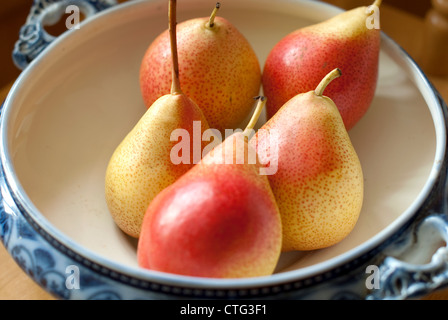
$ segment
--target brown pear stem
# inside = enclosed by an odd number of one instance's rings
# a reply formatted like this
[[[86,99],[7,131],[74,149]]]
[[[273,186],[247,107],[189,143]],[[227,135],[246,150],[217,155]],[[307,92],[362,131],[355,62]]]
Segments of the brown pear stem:
[[[250,135],[252,130],[255,126],[257,122],[266,103],[266,98],[263,96],[259,96],[254,98],[259,101],[258,102],[254,112],[250,120],[243,133],[247,138]]]
[[[177,45],[176,24],[177,26],[176,9],[176,0],[169,0],[169,29],[171,49],[172,59],[172,81],[171,94],[178,94],[182,93],[180,85],[179,76],[178,56]]]
[[[379,7],[381,6],[382,0],[375,0],[375,2],[373,4],[374,6]]]
[[[342,74],[341,70],[338,68],[337,68],[333,70],[324,77],[315,90],[315,94],[319,96],[322,96],[325,89],[331,81],[341,76]]]
[[[218,2],[217,2],[215,7],[211,14],[210,18],[206,25],[206,27],[211,28],[214,26],[214,21],[218,11],[220,7],[220,3]]]

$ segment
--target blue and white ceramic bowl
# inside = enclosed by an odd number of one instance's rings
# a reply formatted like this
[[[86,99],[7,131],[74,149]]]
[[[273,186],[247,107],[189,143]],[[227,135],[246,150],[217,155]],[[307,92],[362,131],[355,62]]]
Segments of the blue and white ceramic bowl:
[[[448,239],[446,197],[446,106],[426,77],[407,54],[385,34],[382,38],[379,80],[376,95],[369,112],[350,133],[363,165],[365,176],[365,201],[359,222],[348,238],[331,248],[305,253],[299,252],[283,254],[273,276],[247,279],[208,279],[174,275],[140,269],[136,262],[136,241],[127,237],[116,227],[107,210],[104,198],[104,174],[109,157],[117,145],[145,111],[139,90],[138,73],[141,59],[149,43],[167,27],[167,0],[134,1],[116,5],[111,1],[36,1],[27,24],[22,30],[21,38],[14,53],[16,63],[25,68],[3,105],[0,127],[1,175],[0,236],[5,247],[26,273],[55,297],[67,299],[150,299],[205,298],[338,299],[349,298],[372,299],[401,299],[417,297],[448,285]],[[219,14],[233,22],[250,40],[262,64],[270,49],[282,36],[300,27],[326,19],[340,12],[337,8],[315,1],[293,0],[224,0]],[[77,29],[71,30],[54,40],[43,32],[41,21],[48,23],[62,15],[69,4],[76,4],[88,17]],[[178,1],[178,21],[210,14],[215,0]]]

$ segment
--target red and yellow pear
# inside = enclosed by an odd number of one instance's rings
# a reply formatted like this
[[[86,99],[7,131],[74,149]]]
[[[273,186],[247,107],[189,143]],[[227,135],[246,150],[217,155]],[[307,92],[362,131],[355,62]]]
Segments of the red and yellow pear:
[[[281,251],[281,219],[275,199],[266,176],[259,174],[260,165],[256,158],[255,150],[248,145],[248,136],[265,102],[259,100],[254,116],[245,131],[234,133],[213,149],[193,168],[174,183],[165,189],[151,202],[145,215],[138,246],[138,263],[143,268],[165,272],[190,276],[218,278],[234,278],[264,276],[272,274],[277,264]]]
[[[209,123],[210,127],[218,130],[223,134],[226,129],[236,129],[249,116],[253,106],[252,98],[259,95],[261,84],[261,70],[257,56],[247,39],[235,26],[226,19],[216,15],[219,7],[219,2],[210,17],[197,18],[188,20],[178,24],[177,30],[179,65],[180,65],[179,75],[183,90],[201,108]],[[156,37],[149,46],[142,60],[140,71],[140,86],[144,102],[149,107],[161,95],[168,93],[170,88],[170,73],[171,67],[168,30]]]
[[[335,69],[323,78],[315,90],[297,95],[291,99],[265,124],[249,142],[257,151],[261,163],[266,164],[273,162],[277,164],[277,172],[267,176],[276,199],[281,215],[283,230],[282,251],[305,250],[313,250],[329,247],[342,241],[354,228],[362,209],[364,187],[362,167],[337,107],[331,99],[323,95],[323,91],[332,80],[339,77],[341,73],[339,69]],[[270,135],[260,134],[261,130],[268,131]]]
[[[262,79],[263,93],[268,99],[266,109],[268,118],[272,117],[288,100],[300,93],[313,90],[327,73],[337,67],[344,71],[344,78],[328,87],[326,91],[338,107],[347,130],[352,129],[364,115],[370,106],[374,96],[377,84],[380,44],[379,15],[379,7],[382,0],[376,0],[372,7],[360,7],[341,13],[328,20],[299,29],[287,35],[274,46],[268,56],[264,66]]]

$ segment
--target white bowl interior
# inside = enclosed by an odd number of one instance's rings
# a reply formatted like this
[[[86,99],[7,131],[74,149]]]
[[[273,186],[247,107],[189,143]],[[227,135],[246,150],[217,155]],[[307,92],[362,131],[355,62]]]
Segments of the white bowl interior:
[[[35,206],[51,224],[77,243],[101,256],[128,266],[136,266],[136,240],[125,236],[115,225],[107,209],[104,197],[104,175],[109,158],[117,145],[145,111],[139,88],[138,75],[141,59],[149,43],[167,27],[166,1],[145,1],[126,5],[126,10],[116,10],[86,24],[51,47],[47,54],[33,64],[17,86],[7,103],[15,105],[10,113],[8,140],[13,167],[16,171],[19,183]],[[434,122],[427,104],[413,78],[383,50],[380,57],[379,81],[375,98],[367,115],[349,132],[361,161],[365,176],[365,201],[360,218],[354,230],[344,241],[330,248],[305,253],[295,252],[282,255],[277,272],[296,269],[317,264],[352,250],[373,238],[402,216],[421,194],[433,168],[436,151],[436,136]],[[231,21],[243,32],[256,50],[262,66],[270,49],[281,37],[298,28],[327,18],[337,13],[337,9],[318,2],[296,1],[229,1],[224,1],[219,14]],[[179,2],[178,22],[194,17],[210,15],[215,0]],[[112,19],[104,19],[109,14]]]

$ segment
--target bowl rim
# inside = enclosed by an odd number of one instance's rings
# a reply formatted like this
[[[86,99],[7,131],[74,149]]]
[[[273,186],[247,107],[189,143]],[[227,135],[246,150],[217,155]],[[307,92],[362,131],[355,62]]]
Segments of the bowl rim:
[[[368,254],[383,243],[397,232],[418,212],[425,200],[430,195],[434,185],[441,172],[442,166],[446,156],[446,118],[443,112],[441,99],[434,87],[418,65],[405,51],[387,35],[381,30],[382,49],[400,57],[404,67],[413,75],[413,80],[419,88],[427,103],[432,116],[436,133],[436,152],[431,172],[418,196],[404,212],[385,228],[365,242],[337,256],[314,265],[290,271],[282,272],[267,276],[254,278],[228,279],[203,278],[171,274],[129,266],[123,264],[101,256],[75,242],[55,227],[33,204],[22,187],[15,172],[8,146],[8,124],[17,94],[38,69],[51,59],[58,47],[68,43],[72,36],[72,32],[66,32],[49,45],[45,52],[34,60],[19,76],[13,85],[3,105],[0,122],[0,149],[1,165],[4,171],[5,178],[15,201],[27,221],[40,233],[52,238],[52,246],[59,251],[57,244],[62,246],[89,261],[113,271],[144,282],[157,283],[179,287],[220,289],[251,288],[263,286],[273,286],[285,283],[290,283],[313,277],[319,276]],[[87,19],[81,29],[86,30],[97,27],[103,28],[105,19],[117,19],[131,8],[136,10],[141,6],[145,6],[154,1],[138,0],[121,4],[97,14],[94,19]],[[323,5],[337,13],[341,9],[319,1],[318,5]],[[302,0],[293,0],[298,4],[308,4]],[[422,89],[428,90],[424,96]]]

